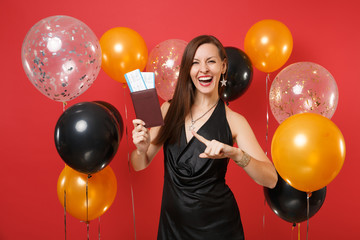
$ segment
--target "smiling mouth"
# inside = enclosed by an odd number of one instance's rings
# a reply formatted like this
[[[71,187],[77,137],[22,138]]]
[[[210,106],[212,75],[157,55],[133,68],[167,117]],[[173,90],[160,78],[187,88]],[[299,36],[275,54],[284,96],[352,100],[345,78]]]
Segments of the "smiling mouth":
[[[203,85],[208,85],[212,82],[213,78],[211,77],[199,77],[198,79],[200,84]]]

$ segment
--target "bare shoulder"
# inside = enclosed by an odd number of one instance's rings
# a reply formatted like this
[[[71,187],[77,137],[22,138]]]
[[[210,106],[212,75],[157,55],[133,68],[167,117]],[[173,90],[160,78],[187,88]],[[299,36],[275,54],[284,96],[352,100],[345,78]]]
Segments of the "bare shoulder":
[[[247,122],[246,118],[242,115],[232,110],[227,106],[226,107],[226,116],[229,123],[230,124],[234,123],[233,122],[237,123],[241,122],[239,123],[247,123]]]
[[[237,136],[240,132],[244,132],[246,130],[250,127],[248,122],[244,116],[232,110],[227,106],[226,107],[226,114],[227,120],[228,122],[234,138],[238,137]]]
[[[161,106],[161,114],[162,112],[163,117],[165,117],[168,111],[170,104],[167,100],[166,102],[164,102]]]

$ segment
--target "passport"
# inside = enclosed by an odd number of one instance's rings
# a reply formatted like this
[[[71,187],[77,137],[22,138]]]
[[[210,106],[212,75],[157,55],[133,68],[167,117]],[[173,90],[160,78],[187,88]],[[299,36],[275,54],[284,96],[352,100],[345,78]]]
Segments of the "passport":
[[[134,92],[130,92],[130,96],[131,96],[135,113],[137,119],[142,119],[145,123],[145,128],[149,128],[157,126],[162,126],[164,123],[163,118],[161,112],[158,96],[155,88],[150,88],[152,89],[148,89]]]

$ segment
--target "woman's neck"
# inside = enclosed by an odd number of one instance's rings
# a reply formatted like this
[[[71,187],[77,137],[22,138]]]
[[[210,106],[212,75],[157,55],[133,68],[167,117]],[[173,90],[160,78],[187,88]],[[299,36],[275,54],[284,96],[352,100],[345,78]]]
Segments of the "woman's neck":
[[[198,93],[195,96],[194,101],[194,105],[197,106],[205,107],[214,105],[218,100],[220,95],[216,94],[209,95]]]

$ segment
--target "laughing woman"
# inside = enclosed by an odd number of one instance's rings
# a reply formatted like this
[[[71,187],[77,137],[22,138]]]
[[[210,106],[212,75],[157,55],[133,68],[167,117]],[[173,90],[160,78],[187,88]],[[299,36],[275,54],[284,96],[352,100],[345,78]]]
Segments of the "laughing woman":
[[[219,83],[226,76],[227,68],[226,52],[219,40],[212,36],[202,35],[189,42],[183,54],[178,81],[172,100],[163,104],[161,108],[164,119],[165,126],[148,129],[144,127],[145,123],[139,119],[134,119],[133,141],[136,147],[131,156],[132,167],[137,171],[146,168],[162,146],[164,153],[164,166],[165,174],[159,227],[158,232],[158,239],[228,239],[245,239],[238,206],[232,192],[225,182],[225,176],[230,158],[249,175],[258,184],[271,188],[275,187],[277,180],[277,174],[273,165],[261,148],[250,126],[244,117],[228,108],[220,98],[218,93]],[[233,147],[235,141],[238,147]]]

